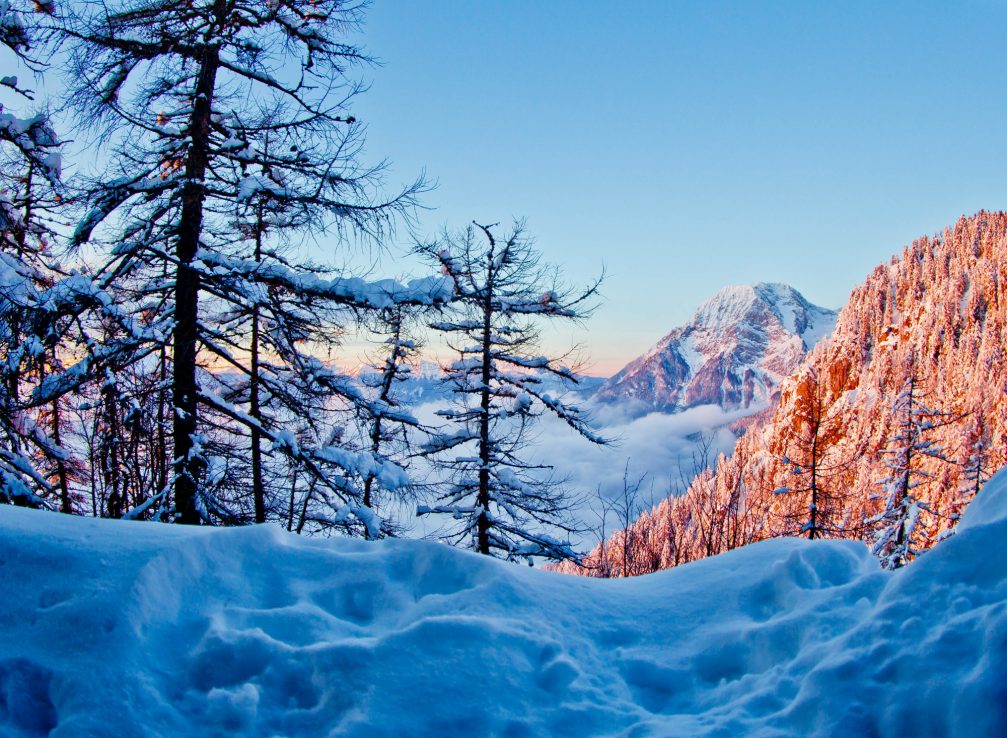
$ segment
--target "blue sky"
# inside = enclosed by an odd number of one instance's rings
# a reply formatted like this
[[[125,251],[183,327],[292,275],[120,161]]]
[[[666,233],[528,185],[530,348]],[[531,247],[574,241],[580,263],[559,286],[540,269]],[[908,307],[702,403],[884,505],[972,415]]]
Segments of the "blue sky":
[[[912,239],[950,224],[962,213],[1007,207],[1007,98],[1005,90],[1007,4],[1000,2],[914,3],[626,2],[375,0],[360,38],[383,65],[366,73],[372,88],[357,100],[353,111],[368,124],[368,154],[391,160],[390,183],[407,181],[423,169],[439,186],[427,196],[419,230],[433,236],[441,227],[524,218],[546,258],[563,265],[571,281],[586,282],[606,267],[605,302],[585,329],[548,336],[553,347],[581,341],[599,374],[609,373],[653,343],[723,285],[761,281],[788,281],[817,304],[838,308],[868,272]]]

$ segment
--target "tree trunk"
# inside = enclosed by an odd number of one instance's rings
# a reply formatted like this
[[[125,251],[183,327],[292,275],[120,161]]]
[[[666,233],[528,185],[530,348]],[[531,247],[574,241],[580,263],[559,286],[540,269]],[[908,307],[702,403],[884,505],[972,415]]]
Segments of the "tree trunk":
[[[813,430],[811,456],[811,490],[810,515],[808,537],[810,541],[816,537],[817,531],[819,494],[817,474],[818,468],[818,444],[820,427],[820,408],[815,408],[816,415]],[[817,385],[815,390],[817,395],[818,390]]]
[[[197,505],[198,482],[203,460],[191,455],[193,437],[197,430],[198,406],[196,374],[198,302],[200,275],[191,265],[199,246],[205,197],[204,180],[207,166],[211,120],[211,108],[219,62],[219,47],[211,42],[204,45],[194,95],[194,105],[190,123],[191,144],[188,151],[176,251],[178,261],[175,290],[175,328],[173,338],[173,400],[174,412],[173,433],[175,464],[175,494],[178,523],[199,525],[201,518]],[[215,4],[216,25],[221,26],[227,5],[219,0]]]
[[[107,425],[105,438],[102,442],[105,448],[103,456],[103,463],[106,489],[110,489],[106,501],[106,515],[111,518],[121,518],[126,509],[126,503],[120,477],[119,447],[120,443],[120,430],[116,406],[115,390],[111,387],[106,387],[102,390],[104,397],[104,403]]]
[[[157,491],[163,494],[168,486],[168,459],[167,436],[165,429],[167,397],[166,387],[167,377],[167,351],[163,345],[159,352],[157,403],[156,461],[157,469]],[[169,508],[169,500],[162,498],[161,503],[162,510]],[[166,283],[168,275],[168,266],[165,262],[163,270],[163,275]]]
[[[297,472],[296,468],[292,468],[292,475],[290,492],[287,527],[287,531],[292,533],[295,514],[295,497],[297,486]]]
[[[364,481],[363,499],[362,500],[364,506],[368,508],[373,508],[373,490],[376,477],[373,472],[367,475]],[[376,456],[380,449],[382,429],[381,418],[378,417],[374,419],[371,431],[371,451]],[[367,534],[370,538],[369,530]]]
[[[68,514],[73,512],[72,507],[72,502],[69,490],[66,466],[62,458],[56,459],[56,468],[60,494],[60,511]],[[61,423],[58,397],[52,400],[52,432],[54,444],[61,449],[61,440],[60,427]]]
[[[379,401],[386,404],[390,404],[391,398],[391,389],[399,368],[399,349],[402,336],[402,315],[399,311],[391,316],[392,324],[392,353],[386,360],[385,368],[380,386]],[[375,457],[379,454],[383,439],[382,417],[379,415],[374,418],[370,436],[371,444],[370,450]],[[364,482],[363,506],[373,508],[373,496],[376,476],[373,472],[368,474]],[[370,531],[366,534],[370,537]]]
[[[495,274],[493,266],[495,248],[492,241],[488,256],[489,271],[487,276],[485,300],[483,306],[483,318],[481,356],[481,372],[479,450],[480,467],[478,475],[478,489],[477,504],[481,510],[477,519],[477,549],[479,553],[490,555],[490,542],[489,538],[490,520],[488,515],[490,502],[490,409],[491,395],[490,388],[491,366],[492,313],[493,285]]]
[[[904,453],[903,453],[900,485],[895,502],[895,508],[898,512],[898,522],[896,530],[895,545],[898,549],[905,541],[905,523],[908,517],[907,500],[910,491],[913,456],[913,446],[917,441],[914,426],[913,412],[916,378],[916,370],[915,357],[911,357],[911,375],[909,381],[905,427]],[[903,565],[905,561],[900,555],[895,563],[896,567]]]
[[[252,306],[252,329],[250,353],[250,384],[249,389],[250,415],[257,423],[261,423],[261,412],[259,394],[259,341],[260,337],[259,308],[257,303]],[[251,426],[251,454],[254,513],[256,523],[264,523],[266,519],[262,469],[261,432],[257,426]],[[257,210],[257,219],[255,233],[255,247],[254,258],[256,263],[261,262],[261,250],[263,230],[263,212],[261,202]]]

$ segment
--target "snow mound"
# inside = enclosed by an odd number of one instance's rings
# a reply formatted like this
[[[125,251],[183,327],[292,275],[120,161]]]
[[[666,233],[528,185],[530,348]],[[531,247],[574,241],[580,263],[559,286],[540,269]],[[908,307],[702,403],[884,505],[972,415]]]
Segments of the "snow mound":
[[[301,540],[273,528],[190,529],[78,518],[0,507],[0,593],[0,737],[156,736],[627,736],[844,735],[991,736],[1007,734],[1007,479],[1002,473],[985,487],[955,535],[902,572],[884,572],[858,543],[777,539],[635,580],[592,580],[502,564],[431,543]]]

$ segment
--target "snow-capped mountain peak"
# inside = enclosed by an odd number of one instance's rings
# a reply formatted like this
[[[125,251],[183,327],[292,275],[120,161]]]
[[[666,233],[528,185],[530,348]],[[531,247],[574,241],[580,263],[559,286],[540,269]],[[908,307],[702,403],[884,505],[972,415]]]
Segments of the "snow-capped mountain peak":
[[[756,410],[766,405],[782,379],[789,375],[812,346],[832,331],[837,313],[811,304],[795,288],[779,283],[757,283],[752,285],[727,286],[701,305],[687,323],[674,329],[646,353],[631,362],[607,382],[596,397],[603,402],[636,401],[648,409],[674,411],[702,404],[716,404],[728,410]]]

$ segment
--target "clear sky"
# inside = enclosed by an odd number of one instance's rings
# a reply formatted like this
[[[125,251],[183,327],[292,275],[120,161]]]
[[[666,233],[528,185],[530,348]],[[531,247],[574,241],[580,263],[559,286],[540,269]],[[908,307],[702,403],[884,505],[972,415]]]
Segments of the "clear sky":
[[[585,344],[596,374],[610,373],[653,343],[723,285],[775,280],[790,283],[817,304],[837,309],[866,274],[912,239],[951,224],[960,214],[1007,207],[1007,2],[675,2],[374,0],[361,39],[383,65],[366,73],[372,88],[355,103],[354,112],[368,124],[368,155],[391,160],[390,182],[405,182],[423,169],[439,186],[427,196],[420,231],[433,236],[440,227],[524,218],[546,258],[564,265],[570,280],[586,282],[606,267],[605,302],[584,331],[551,337],[559,345],[575,339]]]

